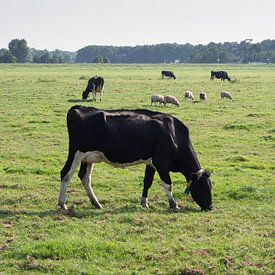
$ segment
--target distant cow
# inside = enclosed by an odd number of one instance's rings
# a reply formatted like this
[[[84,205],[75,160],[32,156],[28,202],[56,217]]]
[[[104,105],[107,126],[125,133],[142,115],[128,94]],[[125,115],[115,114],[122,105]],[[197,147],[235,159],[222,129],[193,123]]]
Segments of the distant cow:
[[[67,112],[67,124],[69,136],[69,145],[68,158],[61,172],[61,182],[59,198],[59,205],[61,209],[66,210],[66,189],[75,171],[80,163],[80,169],[78,175],[84,186],[91,203],[98,208],[102,208],[91,186],[91,172],[95,163],[105,162],[115,167],[124,167],[144,163],[146,167],[144,181],[144,185],[141,200],[141,206],[148,208],[148,191],[152,184],[155,173],[157,171],[162,182],[162,185],[167,195],[170,208],[178,208],[172,194],[172,183],[169,172],[181,172],[188,182],[186,191],[190,190],[192,198],[200,206],[202,210],[212,210],[212,204],[210,174],[202,170],[190,140],[188,128],[180,121],[176,118],[170,115],[141,109],[135,110],[100,110],[92,107],[74,106]]]
[[[82,95],[82,99],[87,99],[90,92],[92,92],[93,96],[93,100],[96,101],[96,93],[100,93],[100,100],[101,102],[102,95],[104,91],[104,80],[102,77],[98,76],[93,76],[95,77],[90,78],[88,82],[88,84],[85,91],[83,91]]]
[[[176,79],[176,78],[173,72],[171,71],[163,71],[161,72],[162,78],[163,79],[164,77],[171,78]]]
[[[210,79],[213,80],[214,80],[214,78],[222,79],[220,80],[223,81],[226,79],[229,81],[231,81],[231,79],[228,75],[226,71],[211,71],[211,75]]]

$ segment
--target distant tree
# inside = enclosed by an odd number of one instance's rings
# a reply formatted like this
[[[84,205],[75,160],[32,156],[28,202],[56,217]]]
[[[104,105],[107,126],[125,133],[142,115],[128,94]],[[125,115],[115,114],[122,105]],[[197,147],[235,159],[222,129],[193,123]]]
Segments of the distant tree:
[[[38,63],[52,63],[52,57],[49,51],[45,50],[43,55],[40,57],[40,62]]]
[[[2,48],[4,49],[0,49],[0,63],[16,63],[16,57],[13,55],[12,54],[10,51],[11,50],[6,49]]]
[[[111,63],[110,59],[108,57],[104,57],[103,59],[103,63]]]
[[[103,59],[101,55],[99,55],[95,57],[93,61],[93,63],[103,63]]]
[[[27,45],[27,41],[24,39],[15,39],[11,40],[8,46],[8,47],[10,51],[16,58],[17,62],[22,63],[26,62],[29,53],[29,49]]]

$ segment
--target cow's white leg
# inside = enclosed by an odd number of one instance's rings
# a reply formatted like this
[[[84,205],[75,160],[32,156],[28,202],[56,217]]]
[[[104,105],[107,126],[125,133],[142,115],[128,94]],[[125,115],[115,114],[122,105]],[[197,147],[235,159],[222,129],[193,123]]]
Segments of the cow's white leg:
[[[69,167],[69,171],[65,174],[61,181],[59,197],[59,201],[58,204],[62,210],[66,210],[67,209],[66,202],[66,191],[69,183],[73,175],[73,174],[80,163],[81,161],[81,157],[80,152],[77,151],[74,156],[71,166]],[[65,166],[63,169],[65,169],[66,165]]]
[[[89,163],[82,164],[84,168],[84,164],[86,167],[86,172],[84,175],[81,179],[83,185],[92,204],[96,207],[100,209],[103,208],[101,204],[99,202],[91,186],[91,176],[93,168],[93,164]],[[79,175],[80,177],[82,176],[80,175]]]
[[[162,180],[162,185],[164,189],[166,192],[170,207],[170,208],[177,209],[178,209],[178,207],[175,200],[174,199],[172,193],[172,185],[167,184],[163,181]]]

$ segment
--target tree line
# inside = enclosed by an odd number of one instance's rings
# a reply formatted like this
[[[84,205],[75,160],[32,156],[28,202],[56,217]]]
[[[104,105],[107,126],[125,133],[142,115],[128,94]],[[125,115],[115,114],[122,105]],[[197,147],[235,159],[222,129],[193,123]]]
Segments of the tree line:
[[[167,43],[153,45],[133,46],[87,46],[82,48],[75,52],[58,50],[53,51],[43,50],[37,50],[33,48],[29,48],[25,39],[13,39],[9,44],[7,49],[0,49],[0,63],[241,63],[245,64],[250,63],[275,63],[275,40],[268,39],[258,43],[251,43],[252,39],[246,39],[240,42],[210,43],[206,45],[198,44],[200,45]]]

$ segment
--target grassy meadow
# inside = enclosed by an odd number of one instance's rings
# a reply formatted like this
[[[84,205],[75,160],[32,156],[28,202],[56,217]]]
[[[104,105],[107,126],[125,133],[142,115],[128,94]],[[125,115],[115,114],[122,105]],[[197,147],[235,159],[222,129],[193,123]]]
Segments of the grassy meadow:
[[[0,65],[0,274],[225,274],[274,274],[274,218],[275,116],[275,66],[214,65],[7,65]],[[75,103],[105,109],[128,108],[145,108],[169,113],[179,118],[189,127],[192,142],[202,167],[212,173],[214,211],[202,212],[189,196],[184,196],[185,180],[181,174],[171,173],[174,196],[181,208],[177,211],[169,210],[166,196],[157,173],[149,193],[150,209],[141,209],[140,198],[143,186],[144,165],[133,166],[125,169],[116,169],[106,164],[95,164],[92,180],[92,186],[104,209],[99,210],[92,207],[76,172],[67,191],[68,207],[72,208],[69,215],[62,214],[56,207],[60,183],[59,174],[66,160],[68,147],[68,139],[66,125],[66,112]],[[102,101],[80,100],[90,76],[99,75],[105,78],[105,93]],[[180,102],[179,108],[173,106],[159,107],[151,106],[150,98],[153,93],[176,95]],[[232,78],[237,80],[233,83],[209,80],[211,69],[226,70]],[[192,103],[183,99],[184,90],[192,90],[197,100],[199,91],[206,91],[209,101]],[[160,73],[162,69],[173,70],[177,78],[175,81],[168,79],[161,80]],[[221,90],[230,91],[234,100],[220,99]]]

